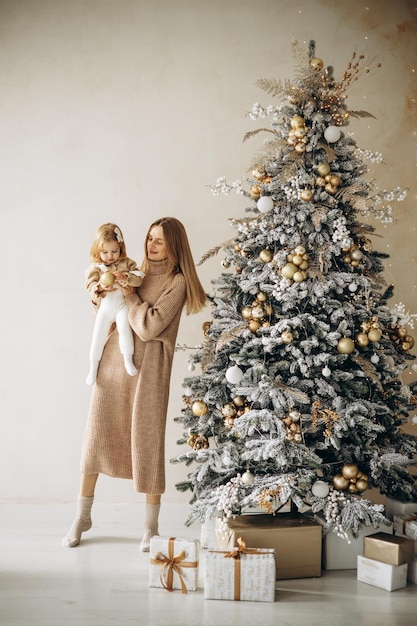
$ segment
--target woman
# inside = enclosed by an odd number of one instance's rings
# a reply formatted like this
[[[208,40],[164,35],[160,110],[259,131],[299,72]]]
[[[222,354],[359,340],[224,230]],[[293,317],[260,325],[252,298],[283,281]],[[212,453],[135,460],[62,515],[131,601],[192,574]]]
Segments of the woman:
[[[81,485],[76,517],[63,542],[64,547],[73,547],[79,544],[82,533],[92,528],[91,511],[97,479],[100,473],[116,477],[133,479],[135,490],[146,494],[145,530],[140,546],[141,551],[148,552],[151,537],[158,534],[158,521],[161,494],[165,491],[165,431],[171,371],[176,339],[183,306],[188,314],[199,312],[205,306],[206,296],[196,272],[186,232],[181,222],[174,217],[157,219],[150,227],[145,242],[145,259],[141,269],[145,274],[142,285],[126,297],[129,314],[129,321],[134,332],[134,362],[139,374],[133,377],[127,374],[118,346],[117,329],[110,334],[104,350],[92,396],[89,416],[84,439],[81,466]]]

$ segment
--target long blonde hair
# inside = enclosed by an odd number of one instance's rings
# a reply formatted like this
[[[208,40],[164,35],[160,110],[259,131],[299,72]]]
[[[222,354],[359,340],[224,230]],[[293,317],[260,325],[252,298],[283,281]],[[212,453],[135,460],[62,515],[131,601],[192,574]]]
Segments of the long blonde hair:
[[[169,271],[174,275],[177,273],[182,273],[185,279],[186,285],[186,310],[187,314],[197,313],[202,310],[206,303],[206,294],[201,284],[196,271],[195,266],[186,231],[183,225],[178,219],[171,217],[165,217],[157,220],[152,223],[148,230],[145,241],[145,259],[142,266],[143,271],[146,273],[148,264],[147,251],[147,243],[150,232],[154,226],[162,226],[169,265]]]

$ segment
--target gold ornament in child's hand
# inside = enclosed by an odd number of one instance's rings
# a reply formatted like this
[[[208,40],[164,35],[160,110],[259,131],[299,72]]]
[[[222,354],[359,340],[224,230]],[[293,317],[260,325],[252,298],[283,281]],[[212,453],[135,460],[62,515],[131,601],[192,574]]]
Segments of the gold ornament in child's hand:
[[[100,280],[100,284],[104,287],[112,286],[114,284],[115,280],[114,274],[110,272],[106,272],[101,275]]]

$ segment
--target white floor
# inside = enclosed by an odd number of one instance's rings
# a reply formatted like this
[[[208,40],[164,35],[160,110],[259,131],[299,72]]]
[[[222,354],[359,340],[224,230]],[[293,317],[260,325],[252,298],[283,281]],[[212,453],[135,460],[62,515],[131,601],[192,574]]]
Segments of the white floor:
[[[74,505],[21,505],[2,504],[0,510],[0,626],[84,626],[129,625],[154,626],[417,626],[417,585],[410,583],[406,588],[392,592],[387,592],[357,581],[355,570],[324,572],[320,578],[277,581],[276,603],[242,602],[205,600],[202,589],[186,594],[148,587],[148,555],[139,552],[138,548],[143,520],[143,505],[95,504],[93,512],[94,528],[84,535],[82,543],[74,549],[62,549],[60,541],[72,521]],[[185,509],[181,506],[163,504],[160,519],[161,535],[200,539],[200,530],[198,526],[184,527]]]

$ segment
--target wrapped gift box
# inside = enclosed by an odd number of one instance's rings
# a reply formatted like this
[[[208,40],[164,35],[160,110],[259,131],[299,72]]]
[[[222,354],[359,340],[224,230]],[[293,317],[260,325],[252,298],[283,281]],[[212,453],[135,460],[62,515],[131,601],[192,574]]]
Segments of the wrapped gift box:
[[[412,515],[408,514],[395,514],[393,517],[393,522],[395,534],[402,536],[405,536],[413,540],[417,540],[417,514]]]
[[[275,602],[275,551],[270,549],[248,549],[243,543],[240,547],[227,551],[214,551],[208,550],[205,556],[204,589],[204,599],[234,600],[269,602]]]
[[[198,541],[188,539],[153,536],[150,542],[150,554],[149,587],[155,587],[164,588],[170,591],[175,590],[181,590],[184,594],[188,591],[196,591],[198,587],[199,546]]]
[[[287,579],[317,577],[321,576],[322,534],[322,527],[313,520],[300,514],[290,513],[273,515],[268,514],[244,515],[232,518],[227,522],[227,530],[223,530],[221,521],[217,520],[217,530],[216,534],[218,547],[225,549],[230,549],[235,546],[238,537],[242,537],[247,545],[254,548],[274,548],[276,556],[276,579]]]
[[[385,514],[388,519],[393,520],[394,514],[413,514],[417,515],[417,502],[405,502],[387,497],[386,501],[385,510]]]
[[[363,556],[367,558],[396,566],[408,563],[414,559],[414,546],[413,541],[409,538],[380,532],[370,536],[364,537],[364,545]]]
[[[388,591],[392,591],[406,587],[407,583],[407,573],[408,563],[396,566],[385,563],[362,556],[357,556],[357,580]]]
[[[388,534],[393,532],[393,525],[390,526],[376,526],[378,527],[369,526],[361,528],[357,538],[353,537],[352,533],[348,531],[348,540],[338,536],[333,532],[327,533],[323,538],[323,569],[328,570],[357,569],[357,556],[363,556],[364,537],[379,532],[384,532]]]

